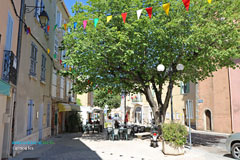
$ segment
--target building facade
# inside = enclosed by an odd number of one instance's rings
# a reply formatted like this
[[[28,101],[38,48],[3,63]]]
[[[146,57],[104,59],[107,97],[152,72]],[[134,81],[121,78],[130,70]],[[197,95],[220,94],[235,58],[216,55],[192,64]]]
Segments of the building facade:
[[[214,77],[210,77],[203,81],[199,82],[198,89],[198,110],[197,129],[202,130],[206,130],[225,133],[240,132],[240,103],[239,99],[240,91],[240,70],[238,69],[223,68],[214,73]],[[240,62],[238,59],[236,63]]]
[[[23,141],[21,142],[30,141],[37,142],[50,136],[51,128],[50,124],[51,108],[51,75],[53,63],[53,59],[52,54],[48,53],[48,50],[54,42],[53,41],[53,30],[49,30],[47,26],[53,26],[55,22],[54,19],[55,9],[55,5],[54,0],[49,1],[47,0],[27,0],[23,1],[26,6],[24,10],[24,14],[22,18],[26,26],[22,28],[22,32],[21,55],[19,61],[19,72],[17,84],[16,102],[16,106],[14,112],[14,117],[13,124],[14,122],[13,133],[13,141]],[[44,9],[47,13],[49,18],[48,24],[44,26],[40,23],[39,15],[43,10],[43,5],[45,7]],[[39,6],[35,9],[27,6]],[[13,155],[19,152],[13,149]],[[16,146],[14,144],[13,148]]]
[[[12,125],[13,111],[15,107],[16,97],[16,89],[17,81],[18,65],[19,59],[18,61],[19,52],[18,45],[19,47],[19,42],[18,38],[19,34],[19,20],[17,15],[20,15],[21,1],[15,0],[11,1],[2,1],[0,7],[0,12],[1,16],[0,23],[0,78],[0,135],[0,158],[6,158],[10,155],[11,151],[12,131]]]

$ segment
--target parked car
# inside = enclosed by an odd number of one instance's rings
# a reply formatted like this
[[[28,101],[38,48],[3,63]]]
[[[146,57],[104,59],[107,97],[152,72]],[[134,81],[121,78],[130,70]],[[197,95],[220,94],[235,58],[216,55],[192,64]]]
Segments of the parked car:
[[[226,143],[226,148],[229,153],[231,153],[234,158],[240,160],[240,133],[236,133],[231,135],[227,138]]]

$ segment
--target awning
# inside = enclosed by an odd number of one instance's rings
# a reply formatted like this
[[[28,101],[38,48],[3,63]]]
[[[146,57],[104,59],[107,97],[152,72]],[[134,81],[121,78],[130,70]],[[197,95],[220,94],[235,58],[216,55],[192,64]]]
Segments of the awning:
[[[10,90],[11,86],[7,83],[0,79],[0,94],[2,94],[8,96],[10,95]]]
[[[71,112],[72,111],[80,112],[80,106],[76,104],[70,104],[71,108]]]
[[[80,106],[76,104],[72,104],[62,103],[58,103],[58,106],[59,112],[74,111],[80,112]]]
[[[60,113],[61,112],[71,111],[71,106],[69,104],[63,103],[58,103],[58,108]]]

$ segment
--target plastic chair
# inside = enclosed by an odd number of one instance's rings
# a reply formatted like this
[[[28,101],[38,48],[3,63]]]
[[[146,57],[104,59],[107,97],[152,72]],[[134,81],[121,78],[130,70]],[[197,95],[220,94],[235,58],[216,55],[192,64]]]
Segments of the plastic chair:
[[[116,136],[118,141],[119,139],[119,129],[114,129],[113,131],[113,135],[112,136],[113,142],[115,139]]]
[[[110,136],[114,133],[111,132],[113,132],[113,128],[112,127],[108,127],[107,130],[107,138],[105,138],[110,140],[112,137]]]
[[[132,129],[131,128],[127,128],[126,139],[127,140],[129,140],[129,136],[130,138],[131,136]]]

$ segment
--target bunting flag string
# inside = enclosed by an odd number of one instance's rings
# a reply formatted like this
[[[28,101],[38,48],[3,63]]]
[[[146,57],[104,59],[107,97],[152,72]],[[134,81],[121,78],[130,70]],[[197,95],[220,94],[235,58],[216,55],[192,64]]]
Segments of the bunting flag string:
[[[125,24],[127,13],[128,12],[120,14],[122,15],[123,21]]]
[[[107,16],[107,24],[112,18],[112,16]]]
[[[86,28],[87,24],[87,20],[84,20],[83,22],[84,30]]]
[[[211,4],[212,0],[208,0],[208,3]]]
[[[76,29],[77,23],[78,22],[74,22],[74,29]]]
[[[139,20],[140,17],[143,9],[139,9],[141,10],[137,10],[137,16]]]
[[[182,0],[182,2],[183,2],[185,7],[187,11],[189,10],[190,0]]]
[[[94,26],[96,29],[97,24],[99,20],[99,18],[95,18],[94,21]]]
[[[64,28],[66,32],[67,30],[67,24],[64,24]]]
[[[50,28],[49,24],[47,27],[47,32],[49,32]]]
[[[165,3],[167,4],[163,4],[163,8],[167,15],[169,15],[170,3]]]
[[[58,25],[56,24],[54,27],[54,32],[55,30],[56,29]]]
[[[150,19],[151,19],[152,11],[152,7],[148,7],[150,8],[145,8],[148,14]]]

